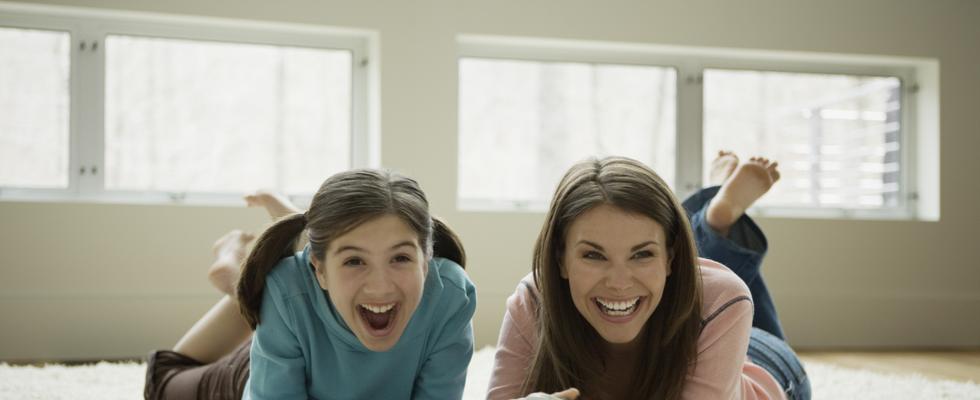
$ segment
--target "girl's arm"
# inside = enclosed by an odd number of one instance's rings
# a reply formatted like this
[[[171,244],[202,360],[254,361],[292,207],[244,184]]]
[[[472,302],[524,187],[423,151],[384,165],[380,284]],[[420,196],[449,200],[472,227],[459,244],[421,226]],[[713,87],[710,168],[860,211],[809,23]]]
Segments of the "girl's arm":
[[[288,306],[282,302],[282,298],[274,277],[270,275],[264,290],[259,322],[254,335],[251,350],[249,393],[252,400],[275,399],[307,399],[306,362],[297,338],[289,324]]]
[[[474,341],[471,321],[476,305],[476,297],[475,286],[465,279],[465,289],[447,285],[446,290],[462,290],[466,294],[453,294],[456,296],[463,297],[463,301],[455,302],[456,310],[444,310],[452,315],[439,333],[435,344],[423,364],[415,381],[412,398],[417,400],[428,399],[462,399],[466,378],[466,373],[473,353]]]

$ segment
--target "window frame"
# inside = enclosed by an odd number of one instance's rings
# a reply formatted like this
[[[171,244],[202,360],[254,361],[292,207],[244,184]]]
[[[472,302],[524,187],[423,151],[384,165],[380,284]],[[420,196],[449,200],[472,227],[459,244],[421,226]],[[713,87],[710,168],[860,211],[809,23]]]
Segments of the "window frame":
[[[376,45],[375,35],[368,31],[309,25],[278,23],[218,18],[88,9],[74,7],[15,4],[0,4],[0,27],[60,31],[70,34],[69,137],[68,187],[55,189],[0,186],[0,201],[71,201],[111,203],[223,205],[241,204],[241,194],[198,192],[177,192],[106,189],[104,184],[105,94],[105,39],[110,35],[120,35],[172,39],[340,50],[351,52],[351,168],[379,165],[379,143],[376,128],[369,123],[369,94],[376,72],[369,61]],[[310,188],[309,195],[291,196],[299,203],[308,202],[316,188]]]
[[[743,70],[774,72],[897,77],[900,81],[900,177],[899,206],[870,209],[854,209],[826,207],[755,206],[748,211],[751,215],[770,217],[840,219],[919,219],[919,194],[920,152],[916,150],[922,125],[919,120],[919,82],[924,73],[923,60],[897,57],[820,53],[619,43],[555,39],[526,38],[478,35],[457,35],[458,58],[511,59],[529,61],[623,64],[675,68],[677,76],[676,123],[675,191],[681,199],[703,187],[703,78],[705,69]],[[484,201],[461,198],[456,190],[457,209],[464,211],[539,211],[515,204],[506,206],[507,201]],[[698,134],[682,134],[682,132],[698,132]]]

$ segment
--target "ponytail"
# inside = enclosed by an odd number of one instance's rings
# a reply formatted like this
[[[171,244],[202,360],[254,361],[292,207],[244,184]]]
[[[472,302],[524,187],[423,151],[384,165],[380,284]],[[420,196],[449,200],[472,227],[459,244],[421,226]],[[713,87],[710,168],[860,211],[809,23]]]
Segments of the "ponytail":
[[[439,218],[432,216],[433,224],[433,257],[440,257],[452,260],[465,269],[466,257],[464,248],[461,241],[454,231]]]
[[[281,259],[292,255],[298,237],[307,224],[306,215],[302,213],[297,213],[282,218],[264,231],[249,254],[242,268],[242,272],[238,284],[237,295],[242,315],[253,331],[260,322],[259,318],[262,301],[262,297],[267,275],[278,263]]]

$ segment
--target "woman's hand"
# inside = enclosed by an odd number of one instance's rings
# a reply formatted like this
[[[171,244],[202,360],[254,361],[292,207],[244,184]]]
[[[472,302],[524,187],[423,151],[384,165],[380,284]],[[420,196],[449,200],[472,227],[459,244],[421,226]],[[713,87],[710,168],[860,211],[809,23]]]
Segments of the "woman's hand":
[[[533,393],[524,398],[524,400],[576,400],[580,394],[577,388],[570,388],[563,391],[555,393],[550,394],[540,393]]]

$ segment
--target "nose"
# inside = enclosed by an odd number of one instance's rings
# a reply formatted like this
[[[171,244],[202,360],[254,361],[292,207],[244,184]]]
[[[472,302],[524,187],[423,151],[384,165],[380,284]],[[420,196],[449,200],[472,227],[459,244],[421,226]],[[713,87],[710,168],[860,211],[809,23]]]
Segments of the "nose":
[[[629,267],[622,263],[614,263],[608,272],[605,282],[607,287],[616,291],[624,291],[631,288],[633,285],[633,277],[632,271]]]
[[[364,294],[370,296],[381,295],[385,295],[393,291],[394,285],[388,272],[387,268],[381,267],[373,267],[368,274],[363,289]]]

